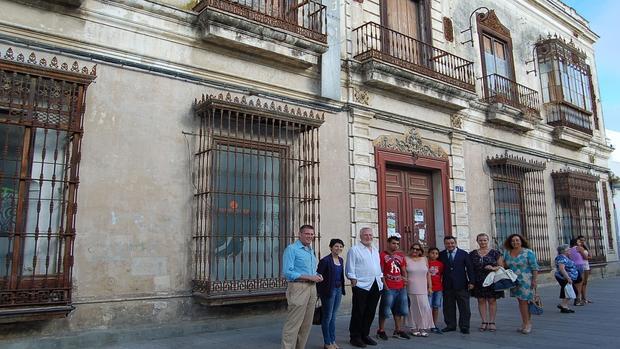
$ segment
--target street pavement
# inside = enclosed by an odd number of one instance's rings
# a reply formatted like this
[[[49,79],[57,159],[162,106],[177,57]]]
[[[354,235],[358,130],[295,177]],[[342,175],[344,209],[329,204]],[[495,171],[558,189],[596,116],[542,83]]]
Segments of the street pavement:
[[[575,307],[575,314],[563,314],[555,307],[558,303],[559,285],[548,285],[540,288],[540,293],[543,299],[545,312],[542,316],[534,316],[532,332],[528,335],[519,334],[516,330],[521,324],[515,299],[508,297],[500,300],[498,304],[497,332],[478,332],[480,321],[475,300],[471,300],[472,311],[471,334],[465,336],[459,332],[451,332],[440,335],[432,334],[426,338],[413,338],[409,340],[390,339],[386,341],[379,341],[379,346],[370,348],[472,348],[478,349],[499,348],[620,348],[620,315],[620,277],[590,280],[589,291],[593,303],[582,307]],[[137,341],[101,347],[107,349],[162,349],[173,348],[177,349],[190,348],[226,349],[241,348],[265,348],[276,349],[280,347],[280,336],[284,316],[278,315],[253,327],[207,332],[161,339]],[[341,348],[353,348],[348,343],[348,309],[341,309],[337,322],[337,341]],[[313,326],[307,348],[322,349],[322,337],[320,326]],[[393,329],[393,321],[388,319],[387,328],[388,335]],[[374,334],[376,327],[376,320],[371,330]]]

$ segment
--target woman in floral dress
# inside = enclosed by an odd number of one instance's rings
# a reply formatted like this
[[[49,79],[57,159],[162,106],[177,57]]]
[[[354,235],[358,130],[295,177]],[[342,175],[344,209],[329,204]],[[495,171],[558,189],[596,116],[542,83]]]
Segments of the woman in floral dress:
[[[505,251],[503,256],[505,267],[511,269],[517,276],[517,281],[518,285],[510,290],[511,297],[517,298],[522,321],[522,326],[518,331],[524,334],[529,334],[532,328],[531,319],[531,315],[528,308],[528,303],[534,299],[537,285],[538,265],[535,253],[529,249],[529,245],[526,239],[519,234],[513,234],[508,237],[504,243]]]
[[[481,286],[488,274],[492,271],[497,271],[503,263],[503,257],[499,251],[489,247],[489,237],[485,232],[477,235],[476,240],[480,248],[470,252],[470,258],[474,267],[475,277],[474,284],[474,288],[471,293],[472,297],[477,298],[479,311],[482,323],[479,329],[482,332],[487,330],[492,332],[496,331],[496,326],[495,322],[497,306],[497,299],[504,297],[504,291],[494,291],[493,285],[485,287]]]

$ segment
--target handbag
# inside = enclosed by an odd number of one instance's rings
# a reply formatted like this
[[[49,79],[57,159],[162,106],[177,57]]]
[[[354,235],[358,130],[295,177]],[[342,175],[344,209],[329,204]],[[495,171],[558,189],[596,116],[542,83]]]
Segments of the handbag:
[[[317,299],[314,310],[313,319],[312,321],[313,325],[321,325],[322,321],[322,304],[320,303],[320,299]]]
[[[495,291],[501,291],[515,287],[518,285],[517,279],[517,275],[511,270],[500,267],[494,274],[494,280],[493,287]]]
[[[528,309],[530,314],[537,315],[542,315],[544,311],[543,308],[543,304],[542,300],[538,294],[535,294],[533,300],[528,302]]]
[[[569,299],[576,299],[576,294],[573,288],[572,284],[568,284],[568,282],[564,287],[565,297]]]

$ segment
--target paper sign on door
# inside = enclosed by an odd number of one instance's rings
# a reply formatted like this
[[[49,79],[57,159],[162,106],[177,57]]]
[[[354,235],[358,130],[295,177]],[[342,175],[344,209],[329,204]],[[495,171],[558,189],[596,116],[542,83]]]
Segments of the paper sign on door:
[[[424,213],[423,209],[415,209],[414,212],[414,221],[417,222],[424,222]]]
[[[396,213],[394,212],[387,212],[387,236],[388,238],[392,236],[399,236],[399,235],[396,229]]]

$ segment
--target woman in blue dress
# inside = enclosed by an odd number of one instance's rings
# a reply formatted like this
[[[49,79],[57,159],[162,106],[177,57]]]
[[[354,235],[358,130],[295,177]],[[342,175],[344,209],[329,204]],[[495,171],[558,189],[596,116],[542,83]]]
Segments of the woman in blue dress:
[[[517,276],[517,281],[518,285],[510,290],[511,297],[517,298],[522,321],[522,326],[518,331],[524,334],[529,334],[532,328],[531,317],[528,307],[528,302],[533,301],[536,291],[537,283],[538,265],[535,253],[529,248],[529,244],[523,236],[519,234],[513,234],[508,237],[504,243],[505,251],[503,255],[505,267],[511,269]]]

